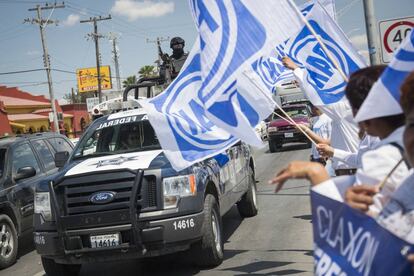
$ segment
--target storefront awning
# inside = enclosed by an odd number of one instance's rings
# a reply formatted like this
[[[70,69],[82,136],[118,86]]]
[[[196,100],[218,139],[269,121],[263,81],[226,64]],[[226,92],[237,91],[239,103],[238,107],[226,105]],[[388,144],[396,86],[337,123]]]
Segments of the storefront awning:
[[[13,122],[9,122],[11,126],[22,129],[25,129],[26,125],[24,124],[17,123]]]

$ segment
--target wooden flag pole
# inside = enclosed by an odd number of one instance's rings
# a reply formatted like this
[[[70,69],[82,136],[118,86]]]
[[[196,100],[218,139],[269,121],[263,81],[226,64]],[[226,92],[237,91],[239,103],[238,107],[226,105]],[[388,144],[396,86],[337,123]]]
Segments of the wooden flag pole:
[[[287,114],[279,104],[275,101],[273,101],[275,104],[281,111],[286,117],[285,120],[289,120],[291,124],[292,124],[298,129],[315,145],[317,145],[317,144],[305,131],[301,129],[295,121],[291,118],[289,114]],[[263,88],[257,84],[255,80],[249,76],[248,75],[246,72],[243,72],[243,73],[253,84],[259,91],[265,94],[269,94],[265,91],[263,91]],[[272,113],[275,114],[278,116],[281,116],[274,112]]]

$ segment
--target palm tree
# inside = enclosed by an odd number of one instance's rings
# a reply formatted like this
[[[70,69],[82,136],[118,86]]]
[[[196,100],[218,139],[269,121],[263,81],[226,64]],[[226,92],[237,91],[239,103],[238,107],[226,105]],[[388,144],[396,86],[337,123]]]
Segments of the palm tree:
[[[140,77],[140,78],[145,77],[154,77],[156,74],[155,66],[151,65],[146,65],[142,67],[141,67],[138,73]]]
[[[136,84],[136,76],[134,75],[127,77],[127,79],[123,81],[123,86],[124,88],[130,85],[135,84]]]

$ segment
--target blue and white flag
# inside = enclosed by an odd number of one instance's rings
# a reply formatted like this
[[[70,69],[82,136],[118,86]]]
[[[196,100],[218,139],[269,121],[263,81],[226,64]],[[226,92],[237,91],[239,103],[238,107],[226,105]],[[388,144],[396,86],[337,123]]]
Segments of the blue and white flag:
[[[286,41],[272,49],[270,53],[262,57],[256,61],[252,65],[252,70],[256,72],[263,84],[274,94],[277,92],[276,87],[288,82],[295,80],[295,77],[292,71],[284,66],[282,62],[282,58],[287,55],[285,51],[286,45],[288,41],[287,39]],[[317,2],[318,2],[333,19],[335,18],[335,6],[333,0],[312,0],[302,5],[300,8],[301,13],[305,16],[310,12]]]
[[[330,275],[343,275],[364,276],[385,275],[389,276],[412,275],[411,266],[407,259],[407,254],[413,253],[413,245],[399,238],[381,226],[372,218],[361,212],[356,210],[341,202],[329,198],[311,190],[312,221],[314,241],[314,249],[315,267],[314,274],[319,276]]]
[[[303,25],[302,29],[298,32],[296,36],[290,38],[285,47],[285,51],[292,60],[301,67],[307,70],[302,85],[309,99],[314,105],[319,106],[335,103],[344,99],[344,89],[347,83],[336,68],[307,26]],[[317,2],[308,13],[306,17],[308,21],[325,45],[334,59],[346,76],[357,70],[366,66],[365,61],[348,39],[338,25]]]
[[[382,74],[380,78],[373,86],[354,119],[359,122],[375,118],[400,114],[403,112],[399,103],[400,97],[400,88],[404,80],[408,75],[410,73],[414,71],[414,30],[403,41],[393,58],[391,62]]]
[[[225,131],[219,128],[207,118],[203,103],[199,100],[198,95],[201,83],[200,58],[199,50],[200,45],[198,40],[193,47],[180,73],[164,92],[153,98],[141,102],[141,104],[148,114],[149,119],[155,131],[166,156],[175,170],[179,171],[195,163],[216,155],[222,152],[238,141],[238,140]]]
[[[253,128],[274,110],[274,103],[270,94],[257,82],[252,83],[251,79],[259,77],[244,73],[250,66],[273,48],[287,39],[300,28],[300,20],[288,0],[261,0],[259,5],[257,0],[231,0],[215,1],[189,0],[200,35],[200,43],[201,73],[202,83],[199,96],[207,110],[206,116],[217,125],[237,137],[252,145],[262,145],[262,141]]]

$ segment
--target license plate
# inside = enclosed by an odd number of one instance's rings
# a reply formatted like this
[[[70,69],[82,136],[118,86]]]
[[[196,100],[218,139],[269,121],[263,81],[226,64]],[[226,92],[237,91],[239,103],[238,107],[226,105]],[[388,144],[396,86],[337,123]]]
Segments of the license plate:
[[[90,236],[91,247],[94,248],[114,247],[118,246],[119,244],[119,237],[120,237],[119,233],[117,233],[113,234],[99,235],[94,236]]]
[[[284,136],[287,138],[292,138],[293,137],[293,133],[284,133]]]

